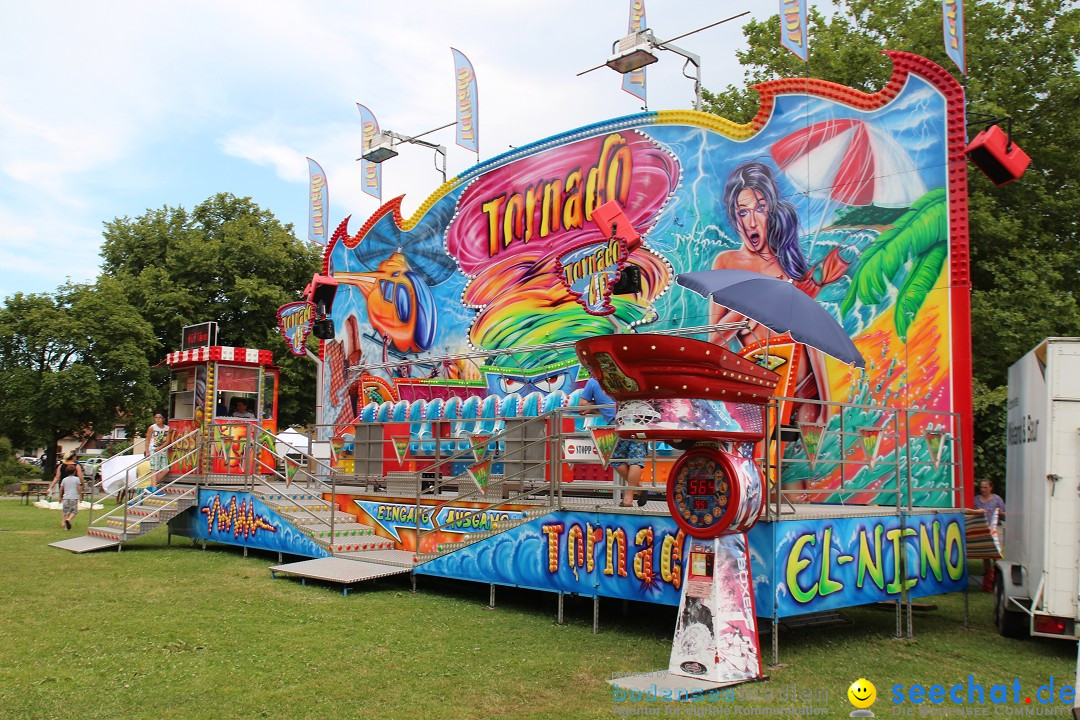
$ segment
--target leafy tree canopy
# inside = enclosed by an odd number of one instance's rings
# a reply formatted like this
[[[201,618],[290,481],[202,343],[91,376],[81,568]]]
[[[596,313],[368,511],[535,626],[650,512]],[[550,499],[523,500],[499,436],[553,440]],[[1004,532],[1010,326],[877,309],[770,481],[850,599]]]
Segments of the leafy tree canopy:
[[[984,128],[988,119],[1012,115],[1014,140],[1032,157],[1032,165],[1019,181],[999,189],[972,166],[969,179],[976,445],[976,472],[1000,479],[1004,473],[1003,437],[1007,367],[1045,336],[1080,335],[1080,314],[1076,294],[1080,256],[1080,127],[1075,118],[1080,106],[1080,13],[1075,0],[968,0],[965,4],[968,76],[964,78],[970,135]],[[777,78],[810,75],[872,93],[880,89],[891,75],[891,62],[879,51],[889,49],[918,53],[957,73],[944,53],[940,0],[834,0],[835,14],[828,18],[814,8],[810,12],[810,62],[806,65],[779,44],[779,16],[746,24],[744,31],[749,47],[737,53],[748,87],[704,93],[707,109],[735,121],[747,121],[757,112],[759,101],[753,84]]]
[[[151,327],[127,300],[121,284],[111,278],[102,278],[94,285],[65,284],[53,294],[17,294],[6,299],[0,311],[0,434],[6,435],[16,446],[46,445],[48,457],[47,468],[53,467],[56,443],[63,437],[83,433],[92,428],[110,428],[117,420],[129,424],[145,416],[157,392],[151,381],[147,356],[160,348]]]
[[[310,360],[290,355],[276,328],[276,308],[296,299],[320,264],[320,248],[296,238],[290,225],[284,225],[249,199],[222,193],[206,200],[189,212],[181,207],[163,207],[133,219],[126,217],[104,223],[103,274],[121,283],[130,302],[149,320],[160,347],[153,363],[159,362],[163,353],[179,348],[182,326],[208,321],[218,321],[220,344],[271,350],[282,373],[278,420],[284,424],[310,422],[314,416],[315,365]]]

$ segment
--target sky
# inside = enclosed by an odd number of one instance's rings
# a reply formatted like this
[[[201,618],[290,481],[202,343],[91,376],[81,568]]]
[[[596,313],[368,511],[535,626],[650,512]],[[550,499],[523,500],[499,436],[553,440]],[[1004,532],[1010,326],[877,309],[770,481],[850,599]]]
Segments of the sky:
[[[0,13],[0,299],[18,292],[51,292],[64,281],[87,282],[98,276],[103,223],[165,206],[190,208],[220,191],[250,197],[303,237],[307,236],[307,156],[319,161],[326,172],[330,197],[329,227],[351,214],[354,232],[379,204],[360,190],[361,127],[356,102],[370,107],[383,129],[414,136],[455,120],[453,46],[470,58],[478,81],[480,159],[593,122],[638,112],[642,101],[621,90],[621,76],[604,67],[577,78],[577,73],[603,63],[627,28],[629,0],[553,0],[540,4],[494,0],[447,3],[441,0],[413,0],[399,5],[358,0],[311,3],[285,0],[169,0],[158,2],[52,0],[38,3],[6,3]],[[776,3],[685,0],[646,1],[647,23],[658,39],[668,39],[750,9],[747,16],[676,41],[675,45],[701,56],[703,85],[713,90],[744,83],[735,52],[745,48],[742,25],[776,13]],[[383,167],[383,200],[403,194],[407,216],[441,184],[433,150],[408,144]],[[683,58],[667,51],[649,68],[648,109],[685,109],[693,104],[693,81],[682,77]],[[455,145],[453,127],[423,138],[446,146],[448,175],[459,175],[477,161],[476,154]]]

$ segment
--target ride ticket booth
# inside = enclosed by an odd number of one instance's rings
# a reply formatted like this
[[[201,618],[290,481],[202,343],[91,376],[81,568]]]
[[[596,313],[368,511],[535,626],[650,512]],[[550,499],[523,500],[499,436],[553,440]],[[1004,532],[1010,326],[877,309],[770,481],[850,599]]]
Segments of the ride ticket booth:
[[[181,474],[195,470],[199,474],[244,475],[250,473],[270,474],[273,470],[275,459],[269,451],[251,452],[249,440],[276,434],[279,373],[270,351],[216,345],[216,322],[184,328],[183,349],[167,354],[166,362],[171,371],[168,417],[172,441],[184,438],[169,454],[173,460],[172,473]],[[205,439],[202,452],[192,452],[201,438]]]

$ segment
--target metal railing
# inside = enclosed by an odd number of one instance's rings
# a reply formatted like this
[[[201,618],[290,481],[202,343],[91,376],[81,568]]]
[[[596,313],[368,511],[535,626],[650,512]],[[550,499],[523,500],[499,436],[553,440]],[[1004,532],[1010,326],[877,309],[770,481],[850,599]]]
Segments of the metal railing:
[[[562,407],[535,416],[503,418],[406,419],[308,428],[309,452],[280,448],[271,432],[250,423],[237,457],[248,471],[241,480],[245,489],[273,490],[272,481],[299,485],[299,497],[325,501],[330,496],[330,538],[333,542],[338,511],[337,495],[345,488],[388,494],[415,505],[416,551],[425,552],[429,537],[448,528],[440,520],[441,511],[452,504],[467,503],[475,507],[456,507],[454,527],[509,505],[561,510],[609,497],[617,502],[626,490],[649,492],[665,488],[666,472],[681,453],[672,449],[662,456],[653,442],[644,462],[651,471],[652,486],[626,484],[617,473],[602,482],[574,482],[564,476],[565,468],[581,460],[563,457],[564,441],[589,439],[589,431],[576,429],[571,421],[596,411],[597,407]],[[774,397],[762,409],[766,439],[753,445],[753,454],[767,480],[765,517],[775,520],[794,514],[797,506],[827,505],[868,506],[901,514],[934,499],[937,507],[961,502],[959,415],[941,411]],[[486,484],[474,483],[468,469],[477,467],[477,443],[486,443],[491,472]],[[912,427],[937,427],[945,451],[936,456],[927,435],[922,447]],[[386,443],[408,443],[411,449],[387,472],[393,456]],[[333,442],[322,441],[328,453],[315,452],[319,436],[335,438]],[[304,507],[297,514],[322,522],[313,511]],[[193,436],[194,432],[172,442],[170,448]],[[204,475],[202,481],[212,485],[218,478]],[[185,480],[192,474],[187,472],[172,482]],[[342,436],[351,436],[351,450]],[[808,427],[819,434],[811,440]],[[817,420],[799,422],[803,415]]]
[[[887,506],[899,513],[919,507],[943,507],[940,503],[916,503],[916,496],[950,498],[952,507],[962,504],[960,416],[954,412],[774,397],[766,407],[767,441],[760,447],[758,459],[769,482],[769,501],[766,507],[767,516],[774,519],[794,512],[796,503],[885,506],[878,498],[892,498]],[[913,458],[913,441],[924,439],[928,455],[934,454],[927,438],[911,434],[912,425],[939,425],[943,433],[939,439],[943,444],[940,458]],[[786,403],[794,406],[790,414],[796,415],[801,407],[811,408],[825,422],[801,426],[797,420],[781,423],[780,416]],[[932,475],[951,478],[947,484],[924,485],[917,476]],[[839,451],[822,453],[822,444],[827,440]],[[806,437],[807,427],[821,432],[814,441]],[[874,502],[850,502],[851,498],[873,496]],[[837,486],[820,486],[829,479],[840,481]],[[818,445],[818,453],[811,452],[810,445]],[[932,473],[918,471],[932,468]]]
[[[158,474],[160,470],[153,470],[154,458],[165,458],[171,465],[178,463],[183,466],[187,460],[195,458],[200,449],[201,430],[195,429],[173,440],[161,448],[147,455],[146,459],[151,461],[151,470],[140,475],[136,469],[136,480],[132,488],[126,477],[123,492],[142,486],[144,482]],[[98,522],[107,522],[108,518],[117,515],[122,516],[123,528],[121,541],[126,540],[129,528],[129,509],[146,498],[126,498],[122,504],[118,504],[114,509],[98,517]],[[162,497],[167,497],[164,491],[196,474],[198,464],[192,461],[191,468],[177,475],[164,486],[155,487],[155,496],[160,492]],[[108,476],[102,475],[102,486],[108,480],[121,473],[126,476],[132,469],[131,465],[118,473]],[[159,516],[161,511],[176,503],[183,496],[179,496],[158,508]],[[88,525],[94,525],[93,509],[93,496],[91,492],[91,505]],[[190,441],[190,447],[184,452],[170,456],[170,451],[185,447]],[[143,463],[140,459],[135,464],[136,468]]]
[[[506,505],[527,503],[546,496],[548,508],[554,509],[561,504],[561,463],[553,462],[548,466],[548,458],[554,456],[561,429],[552,437],[548,431],[540,438],[530,438],[528,431],[538,429],[561,428],[561,411],[518,420],[509,420],[502,431],[485,434],[487,446],[517,442],[522,443],[508,452],[497,452],[491,458],[492,466],[497,458],[505,466],[521,466],[517,471],[490,476],[486,487],[478,487],[465,493],[460,492],[459,483],[473,483],[468,474],[452,476],[446,481],[436,480],[424,491],[423,478],[425,473],[434,473],[438,478],[440,468],[446,463],[468,460],[475,456],[473,439],[467,439],[468,446],[440,461],[438,457],[440,438],[436,438],[436,461],[417,472],[416,497],[416,552],[422,552],[424,538],[443,530],[438,518],[442,509],[453,503],[478,497],[484,500],[492,500],[488,487],[498,491],[499,498],[456,516],[455,523],[463,523]],[[431,529],[421,529],[421,508],[425,496],[432,497]],[[455,496],[439,502],[440,488],[452,484],[459,487]],[[531,450],[541,450],[544,458],[538,462],[528,459]],[[537,482],[534,477],[537,470],[548,479],[546,484]],[[508,489],[514,484],[519,484],[521,489],[515,494]],[[433,423],[447,423],[455,421],[442,420]]]
[[[944,507],[962,504],[959,414],[942,411],[775,397],[763,408],[766,439],[754,445],[753,454],[768,481],[765,517],[779,519],[796,511],[795,505],[870,506],[899,514],[921,506]],[[329,435],[340,436],[345,432],[359,438],[361,428],[378,428],[364,449],[358,442],[349,457],[338,459],[330,475],[347,484],[385,489],[388,475],[408,480],[397,484],[398,494],[415,496],[417,542],[443,528],[438,521],[439,510],[457,501],[483,502],[455,517],[455,524],[506,505],[545,503],[553,509],[564,509],[584,494],[597,494],[597,484],[567,482],[564,476],[563,440],[588,438],[588,432],[564,431],[564,420],[588,412],[590,408],[561,408],[529,418],[471,418],[392,421],[325,426]],[[473,444],[467,438],[478,433],[453,433],[456,426],[494,420],[502,427],[483,434],[489,446],[502,448],[507,439],[522,439],[514,434],[532,426],[544,431],[510,452],[498,450],[491,461],[515,468],[492,477],[487,489],[471,488],[462,492],[461,485],[473,485],[467,473],[443,471],[456,463],[474,464]],[[382,469],[383,445],[397,432],[397,440],[429,446],[424,455],[410,455],[411,469],[373,473],[372,458],[377,456],[374,469]],[[653,487],[624,483],[616,475],[603,485],[616,501],[624,490],[654,490],[680,452],[660,457],[653,442],[645,461],[652,472]],[[942,427],[946,452],[938,458],[928,446],[916,448],[920,438],[911,428],[929,424]],[[808,441],[796,417],[807,410],[820,420],[819,452],[808,453]],[[421,527],[422,508],[431,510],[431,528]],[[543,455],[524,462],[524,456],[533,448],[543,448]],[[341,471],[341,459],[354,460],[353,472]],[[419,424],[426,426],[423,437],[404,429]],[[876,448],[859,448],[872,437]],[[503,488],[500,498],[491,496],[494,488]],[[513,493],[506,490],[527,479]]]
[[[304,465],[289,457],[289,452],[283,453],[278,452],[276,436],[261,427],[251,439],[251,443],[256,472],[250,473],[250,482],[249,489],[253,489],[256,483],[267,491],[273,492],[277,490],[265,477],[274,477],[289,486],[295,483],[299,489],[301,481],[307,488],[299,491],[299,497],[328,503],[330,510],[329,539],[332,547],[335,535],[336,505],[336,488],[333,481],[333,467],[310,454],[294,449],[292,454],[300,455]],[[319,523],[323,522],[312,509],[297,504],[298,512],[306,513],[313,522]],[[261,457],[264,452],[272,456],[275,461],[273,465],[264,462]],[[289,473],[290,464],[295,464],[296,474],[290,478]],[[330,500],[327,502],[322,495],[330,493]],[[324,481],[321,476],[331,477],[331,482]],[[314,484],[316,491],[309,490]],[[296,498],[295,494],[290,498]]]

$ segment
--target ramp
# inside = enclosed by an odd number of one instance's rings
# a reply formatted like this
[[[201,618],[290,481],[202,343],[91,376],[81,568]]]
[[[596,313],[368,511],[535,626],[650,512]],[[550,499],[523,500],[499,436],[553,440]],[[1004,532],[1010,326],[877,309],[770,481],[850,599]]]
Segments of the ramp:
[[[340,553],[338,557],[380,564],[412,569],[417,563],[417,556],[416,552],[392,549],[380,550]]]
[[[115,547],[120,544],[119,540],[110,539],[99,537],[94,537],[88,535],[56,542],[50,544],[51,547],[67,550],[76,553],[84,553],[102,549]]]
[[[411,568],[357,560],[345,559],[337,557],[327,557],[279,565],[268,568],[274,577],[279,573],[287,573],[301,578],[302,584],[308,579],[325,581],[345,585],[344,594],[348,595],[348,585],[368,580],[411,572]]]

